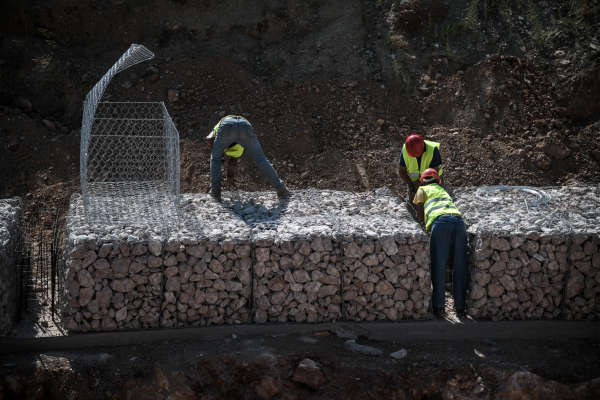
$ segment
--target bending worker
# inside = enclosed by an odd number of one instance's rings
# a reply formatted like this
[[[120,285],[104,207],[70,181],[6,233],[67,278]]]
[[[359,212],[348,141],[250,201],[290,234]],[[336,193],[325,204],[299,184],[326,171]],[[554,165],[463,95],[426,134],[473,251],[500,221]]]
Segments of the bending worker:
[[[413,201],[417,206],[417,217],[421,222],[425,222],[426,230],[431,231],[430,242],[431,273],[433,288],[433,311],[435,316],[440,318],[446,315],[445,308],[445,269],[446,261],[449,254],[453,267],[453,292],[456,316],[465,317],[465,302],[467,287],[467,237],[465,224],[460,213],[453,203],[448,193],[440,186],[441,182],[438,172],[431,168],[424,171],[419,181],[423,184],[418,190]]]
[[[245,118],[237,116],[227,116],[221,119],[206,138],[212,150],[211,155],[211,184],[210,195],[216,199],[221,199],[222,169],[221,171],[222,153],[232,156],[228,164],[227,180],[228,184],[233,184],[237,161],[245,149],[254,160],[262,174],[277,191],[278,198],[282,199],[289,196],[289,192],[283,181],[279,179],[278,175],[271,164],[266,158],[259,144],[253,129],[250,123]]]
[[[404,144],[399,162],[399,174],[401,179],[409,186],[408,195],[408,201],[412,202],[415,194],[420,184],[419,178],[424,171],[429,168],[436,170],[441,178],[442,174],[442,161],[440,151],[440,143],[425,140],[418,134],[410,134]]]

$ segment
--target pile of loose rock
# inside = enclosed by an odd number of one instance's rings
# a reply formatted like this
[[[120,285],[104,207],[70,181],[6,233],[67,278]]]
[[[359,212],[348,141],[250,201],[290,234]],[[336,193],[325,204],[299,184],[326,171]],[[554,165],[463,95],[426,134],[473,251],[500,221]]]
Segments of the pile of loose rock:
[[[21,241],[21,230],[22,206],[20,198],[12,198],[14,199],[0,200],[0,336],[5,336],[9,334],[15,321],[17,310],[18,285],[17,280],[17,268],[18,246]]]
[[[471,257],[470,270],[469,314],[474,317],[490,317],[494,319],[513,318],[593,318],[600,286],[600,256],[598,249],[599,240],[596,232],[600,227],[597,212],[600,202],[594,198],[594,191],[584,187],[546,188],[544,195],[548,195],[546,201],[538,205],[529,205],[536,197],[524,192],[511,190],[499,192],[492,199],[482,199],[476,196],[476,188],[455,191],[453,197],[467,224],[470,238]]]

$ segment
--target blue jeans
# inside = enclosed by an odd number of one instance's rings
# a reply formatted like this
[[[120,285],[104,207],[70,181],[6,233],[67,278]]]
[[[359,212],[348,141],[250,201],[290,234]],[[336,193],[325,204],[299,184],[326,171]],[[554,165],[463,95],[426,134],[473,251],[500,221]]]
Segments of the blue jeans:
[[[279,193],[285,189],[285,185],[283,181],[279,179],[278,175],[270,163],[266,158],[259,144],[251,124],[246,119],[239,117],[231,117],[223,120],[219,126],[213,146],[211,157],[211,188],[220,189],[222,181],[222,171],[221,167],[223,151],[234,142],[240,144],[244,149],[254,160],[257,166],[263,175],[275,189]]]
[[[432,224],[430,242],[431,266],[431,272],[433,288],[433,305],[436,307],[445,307],[445,265],[449,255],[453,266],[453,292],[455,308],[460,309],[464,309],[466,296],[468,268],[467,267],[467,237],[465,223],[458,215],[447,214],[437,217]]]

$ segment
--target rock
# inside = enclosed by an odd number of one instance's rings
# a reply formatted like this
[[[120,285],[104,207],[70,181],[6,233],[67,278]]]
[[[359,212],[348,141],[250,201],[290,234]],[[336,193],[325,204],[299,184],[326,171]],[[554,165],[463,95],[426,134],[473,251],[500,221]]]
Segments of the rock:
[[[111,361],[114,357],[109,354],[105,353],[101,353],[98,357],[96,364],[101,365],[108,365],[109,361]]]
[[[407,350],[403,349],[400,350],[390,354],[393,358],[398,359],[402,359],[406,357],[407,357]]]
[[[414,11],[410,10],[405,10],[398,13],[397,18],[399,24],[399,28],[407,32],[412,32],[420,29],[423,23],[421,19],[418,14]]]
[[[361,353],[365,355],[374,356],[378,356],[383,355],[383,351],[379,349],[369,346],[356,344],[354,339],[350,339],[352,340],[347,340],[345,343],[345,347],[349,349],[350,350]]]
[[[276,395],[281,392],[281,385],[277,379],[270,376],[265,376],[258,385],[255,386],[255,391],[257,396],[262,399],[267,399]]]
[[[4,385],[12,395],[17,396],[18,396],[22,393],[23,389],[23,385],[17,381],[18,380],[11,376],[6,376],[4,379]]]
[[[583,275],[576,269],[572,269],[570,277],[567,285],[565,297],[569,299],[577,295],[585,286],[585,279]]]
[[[266,108],[267,104],[265,103],[267,102],[261,101],[257,103],[256,106],[257,107],[262,109]]]
[[[17,107],[25,113],[27,114],[31,112],[32,108],[31,103],[27,100],[21,97],[17,97],[14,103],[16,107]]]
[[[591,154],[592,154],[593,159],[595,159],[595,161],[600,162],[600,150],[592,150]]]
[[[495,249],[498,250],[510,250],[511,248],[509,241],[505,239],[493,236],[490,241],[490,246]]]
[[[537,166],[542,169],[550,169],[552,164],[551,159],[544,154],[542,154],[537,157],[535,161]]]
[[[14,151],[18,149],[20,145],[20,141],[19,137],[20,136],[14,135],[10,137],[9,136],[7,146],[9,150]]]
[[[523,158],[527,158],[527,151],[523,149],[517,149],[515,153],[518,157]]]
[[[297,383],[302,383],[307,385],[314,389],[319,389],[327,384],[322,372],[320,370],[320,365],[312,360],[306,358],[301,361],[299,365],[296,369],[293,375],[292,380]]]
[[[309,171],[305,171],[301,176],[302,181],[303,180],[307,179],[310,175]]]
[[[179,95],[180,97],[179,91],[175,89],[169,89],[168,92],[168,101],[171,103],[177,102],[179,99]]]
[[[56,126],[55,125],[52,121],[45,119],[42,120],[42,121],[46,128],[52,131],[54,131],[56,130]]]
[[[42,400],[44,397],[44,392],[43,385],[39,384],[38,385],[28,386],[25,390],[25,400]]]
[[[508,400],[513,399],[531,399],[560,400],[574,398],[572,389],[567,386],[554,381],[545,381],[540,377],[528,371],[521,371],[513,374],[503,383],[495,394],[495,398]]]
[[[378,125],[383,126],[385,124],[385,120],[381,119],[378,119],[377,122]]]
[[[196,393],[188,386],[184,384],[178,384],[173,390],[165,400],[196,400],[197,398]]]
[[[536,150],[542,151],[548,156],[555,159],[562,159],[567,158],[571,154],[571,150],[567,148],[563,148],[562,146],[545,144],[546,143],[541,143],[536,146]]]

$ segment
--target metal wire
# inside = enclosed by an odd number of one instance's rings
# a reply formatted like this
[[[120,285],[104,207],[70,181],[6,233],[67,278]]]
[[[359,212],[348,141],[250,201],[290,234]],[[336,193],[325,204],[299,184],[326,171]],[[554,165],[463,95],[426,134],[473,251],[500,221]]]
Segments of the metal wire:
[[[507,191],[513,192],[514,191],[522,191],[536,196],[537,200],[530,202],[525,202],[527,207],[530,206],[537,206],[545,204],[552,200],[552,196],[547,192],[541,189],[525,186],[517,186],[499,185],[494,186],[489,186],[483,187],[478,190],[476,194],[480,199],[492,201],[496,201],[501,200],[501,197],[492,197],[492,194],[496,192]]]
[[[143,46],[134,44],[112,67],[87,95],[85,102],[81,138],[81,153],[80,158],[81,180],[85,219],[88,224],[117,225],[153,225],[166,226],[178,222],[180,214],[180,168],[179,135],[163,102],[100,102],[104,91],[114,75],[136,64],[154,58],[153,54]]]

